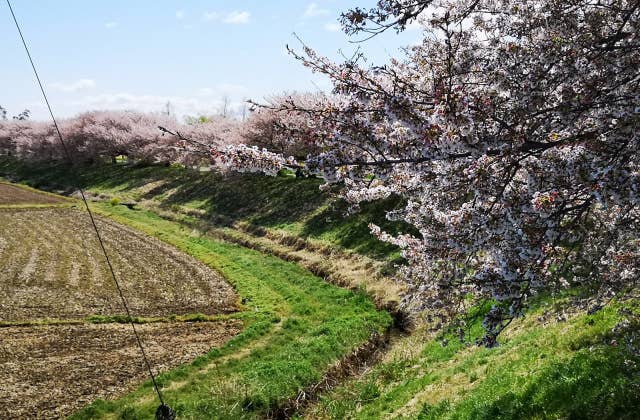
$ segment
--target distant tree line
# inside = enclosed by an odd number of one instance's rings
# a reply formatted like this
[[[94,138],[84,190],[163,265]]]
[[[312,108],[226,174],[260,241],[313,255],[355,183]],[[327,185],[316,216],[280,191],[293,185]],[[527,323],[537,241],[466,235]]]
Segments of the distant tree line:
[[[181,163],[185,165],[215,165],[221,167],[230,162],[231,146],[253,153],[264,148],[303,159],[313,148],[310,142],[306,144],[303,136],[289,134],[292,129],[299,133],[310,132],[314,128],[306,126],[306,121],[290,113],[282,113],[270,108],[255,108],[244,121],[222,115],[187,117],[181,122],[167,112],[155,113],[144,113],[132,111],[93,111],[83,113],[75,117],[59,121],[59,126],[68,150],[75,163],[115,162],[118,156],[133,162],[160,163]],[[66,158],[52,123],[29,120],[30,111],[26,110],[8,120],[6,108],[0,107],[0,155],[9,155],[31,161],[61,160]],[[301,94],[275,96],[267,102],[275,106],[295,98],[301,101],[305,98],[309,102],[313,95]],[[179,136],[166,135],[159,127],[168,127]]]

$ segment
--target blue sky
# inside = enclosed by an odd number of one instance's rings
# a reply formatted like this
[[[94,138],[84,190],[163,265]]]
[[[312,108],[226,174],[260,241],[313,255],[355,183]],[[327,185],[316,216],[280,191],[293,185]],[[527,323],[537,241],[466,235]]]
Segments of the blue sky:
[[[13,0],[12,4],[21,24],[57,116],[65,118],[90,109],[135,109],[145,111],[159,111],[170,101],[177,116],[216,113],[225,95],[236,108],[244,98],[260,99],[271,94],[292,90],[307,91],[330,88],[328,81],[312,73],[285,52],[285,44],[300,49],[295,33],[309,46],[334,59],[340,59],[339,50],[348,56],[357,46],[338,28],[337,21],[340,12],[355,6],[371,7],[376,0],[286,0],[282,1],[252,0],[222,1],[130,0],[89,1],[83,0]],[[45,119],[47,114],[5,2],[0,2],[0,36],[4,60],[0,68],[0,102],[13,116],[26,107],[32,111],[34,119]],[[399,35],[390,32],[359,45],[372,63],[381,64],[400,54],[399,49],[419,39],[418,30],[410,30]]]

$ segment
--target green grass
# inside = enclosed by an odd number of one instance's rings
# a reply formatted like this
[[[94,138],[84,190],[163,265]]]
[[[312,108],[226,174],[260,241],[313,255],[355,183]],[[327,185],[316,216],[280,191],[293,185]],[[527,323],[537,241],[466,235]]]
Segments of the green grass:
[[[180,225],[162,219],[150,212],[131,210],[101,202],[95,206],[96,211],[172,244],[221,272],[236,288],[246,309],[241,317],[246,325],[243,331],[220,349],[215,349],[191,364],[158,376],[167,402],[178,411],[180,418],[255,418],[265,415],[319,380],[330,365],[348,354],[368,339],[373,332],[382,333],[391,325],[391,317],[384,312],[377,311],[369,297],[332,286],[298,266],[239,246],[223,243],[198,235]],[[98,401],[71,417],[78,419],[110,417],[121,418],[151,418],[157,405],[150,383],[146,383],[138,390],[116,401]]]
[[[601,418],[605,419],[636,418],[640,412],[640,362],[637,324],[624,331],[612,333],[613,327],[632,312],[639,313],[637,302],[614,303],[593,315],[576,315],[566,322],[551,322],[543,327],[537,319],[550,307],[544,302],[527,314],[526,318],[517,320],[502,338],[499,348],[488,349],[466,344],[450,333],[437,340],[427,335],[421,343],[415,335],[401,340],[386,360],[361,377],[346,382],[322,397],[320,403],[309,410],[308,418],[367,419],[404,417],[422,419],[460,419]],[[480,316],[473,320],[467,339],[473,342],[480,334]],[[635,338],[635,347],[629,345]]]
[[[167,241],[218,269],[235,285],[243,299],[245,311],[233,316],[244,321],[245,329],[229,343],[188,365],[159,376],[170,404],[178,409],[181,418],[251,418],[264,416],[319,379],[327,367],[367,339],[371,331],[385,329],[391,322],[387,314],[376,312],[366,296],[331,287],[298,266],[247,249],[199,236],[191,229],[167,221],[145,210],[127,210],[116,203],[148,200],[163,208],[179,210],[185,220],[197,217],[222,227],[240,223],[322,241],[373,257],[389,260],[397,257],[397,249],[375,241],[368,232],[367,223],[373,220],[394,233],[407,227],[384,221],[384,211],[403,205],[398,199],[367,205],[360,214],[345,216],[346,204],[318,190],[318,179],[298,179],[288,176],[269,178],[249,174],[227,177],[175,167],[140,167],[120,165],[80,168],[83,186],[106,200],[95,208],[114,218]],[[605,419],[640,418],[640,333],[638,301],[614,302],[592,315],[574,314],[565,323],[554,320],[555,301],[541,297],[524,318],[516,320],[502,335],[499,348],[487,349],[470,344],[482,334],[481,321],[486,305],[471,313],[464,343],[451,330],[438,337],[420,331],[397,339],[384,359],[361,375],[345,381],[323,395],[302,414],[311,419],[380,419],[385,418],[440,419],[600,418]],[[148,383],[135,392],[115,402],[96,402],[74,418],[148,418],[157,404]],[[66,189],[70,183],[68,168],[61,165],[31,166],[0,158],[0,174],[12,174],[36,187]],[[627,317],[633,324],[624,331],[613,331],[614,326]],[[577,290],[562,299],[576,298]]]

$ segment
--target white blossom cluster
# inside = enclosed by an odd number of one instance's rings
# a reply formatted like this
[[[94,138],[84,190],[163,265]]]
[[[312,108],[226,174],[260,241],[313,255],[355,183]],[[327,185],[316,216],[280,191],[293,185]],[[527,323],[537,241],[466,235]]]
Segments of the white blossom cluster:
[[[274,176],[282,169],[298,166],[298,162],[292,157],[285,158],[282,154],[269,152],[265,148],[261,149],[256,146],[248,146],[242,144],[238,145],[228,145],[216,153],[221,162],[229,168],[238,172],[259,172],[267,175]]]

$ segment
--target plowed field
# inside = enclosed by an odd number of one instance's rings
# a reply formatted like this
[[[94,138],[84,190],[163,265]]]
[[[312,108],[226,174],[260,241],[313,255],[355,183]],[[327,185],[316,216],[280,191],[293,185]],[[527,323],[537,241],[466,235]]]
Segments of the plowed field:
[[[59,319],[82,318],[91,315],[113,315],[125,313],[86,212],[70,208],[40,209],[0,209],[0,264],[3,268],[0,272],[0,321],[20,321],[41,318],[55,318]],[[202,313],[210,315],[233,311],[236,296],[233,290],[216,272],[194,259],[161,242],[106,219],[98,218],[97,223],[113,265],[131,310],[136,316],[155,317],[176,314]]]
[[[86,213],[72,207],[27,208],[31,205],[61,204],[65,200],[5,184],[0,184],[0,204],[13,207],[0,209],[0,371],[3,375],[0,390],[0,412],[11,418],[57,418],[65,416],[98,398],[116,397],[135,387],[147,378],[129,324],[91,324],[88,319],[99,315],[104,319],[125,313]],[[198,261],[157,240],[104,218],[97,218],[97,223],[133,316],[174,319],[173,315],[203,314],[215,315],[236,311],[237,294],[219,274]],[[161,322],[137,325],[155,371],[162,371],[189,361],[219,346],[239,332],[241,323],[232,319],[213,322]]]
[[[6,327],[0,329],[0,370],[2,374],[2,385],[0,389],[0,410],[3,419],[34,418],[50,419],[62,418],[98,398],[116,397],[134,389],[149,377],[129,325],[123,324],[83,324],[77,325],[36,326],[28,327]],[[216,322],[143,324],[136,327],[140,334],[154,371],[164,371],[190,361],[225,342],[240,331],[240,324],[237,320]]]

